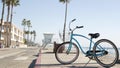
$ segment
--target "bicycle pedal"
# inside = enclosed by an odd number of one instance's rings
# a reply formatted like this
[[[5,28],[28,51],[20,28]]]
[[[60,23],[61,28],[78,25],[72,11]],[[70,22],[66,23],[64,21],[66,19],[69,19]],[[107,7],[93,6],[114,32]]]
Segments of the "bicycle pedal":
[[[86,56],[92,56],[93,54],[93,50],[89,51],[87,51],[86,54]]]
[[[95,60],[93,56],[89,56],[88,58],[92,60]]]

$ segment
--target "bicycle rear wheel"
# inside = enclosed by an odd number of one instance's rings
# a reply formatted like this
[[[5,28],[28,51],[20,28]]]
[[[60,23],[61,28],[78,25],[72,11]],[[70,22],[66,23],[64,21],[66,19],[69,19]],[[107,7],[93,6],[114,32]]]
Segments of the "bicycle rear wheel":
[[[93,51],[94,57],[97,62],[98,63],[104,67],[112,67],[114,64],[115,66],[115,64],[118,60],[119,55],[118,50],[114,43],[109,40],[105,39],[102,39],[96,42],[94,48],[93,46]]]
[[[59,46],[58,48],[56,52],[55,51],[55,56],[59,63],[60,62],[62,64],[71,64],[72,63],[78,58],[79,54],[79,49],[76,45],[76,44],[68,42],[64,42],[66,43],[61,44],[60,48]],[[63,50],[63,48],[64,48],[64,49]],[[62,51],[61,52],[61,50],[62,50]]]

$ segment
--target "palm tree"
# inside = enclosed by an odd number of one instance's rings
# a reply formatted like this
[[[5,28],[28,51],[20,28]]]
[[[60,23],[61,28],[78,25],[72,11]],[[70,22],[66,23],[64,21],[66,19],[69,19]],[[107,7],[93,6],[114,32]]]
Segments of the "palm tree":
[[[9,24],[10,12],[10,1],[12,0],[6,0],[7,12],[7,19],[6,23]],[[9,29],[9,25],[7,25],[6,28],[6,33],[7,31],[6,36],[7,36],[6,39],[6,45],[8,48],[10,43],[9,40],[9,31],[8,33]]]
[[[31,39],[30,37],[30,42],[32,42],[32,37],[33,31],[30,31]]]
[[[6,0],[7,12],[7,22],[6,20],[7,24],[9,22],[10,14],[10,10],[11,0]]]
[[[65,36],[66,26],[67,14],[67,10],[68,4],[70,0],[59,0],[60,2],[65,3],[66,7],[65,5],[65,17],[64,22],[63,35],[63,42],[65,42]]]
[[[2,0],[3,5],[2,8],[1,20],[0,29],[1,29],[0,32],[0,41],[1,39],[2,32],[1,34],[2,29],[2,25],[4,16],[5,4],[5,0]]]
[[[36,32],[37,31],[33,30],[34,38],[33,42],[34,41],[35,44],[36,35]]]
[[[20,5],[19,2],[19,0],[10,0],[11,10],[10,23],[10,30],[11,32],[11,27],[13,15],[13,8],[15,5],[15,7],[19,5]]]
[[[31,24],[30,20],[23,19],[22,22],[21,26],[22,25],[23,26],[24,34],[24,40],[28,42],[27,43],[29,42],[29,35],[31,32],[30,31],[30,27],[32,27]],[[24,29],[26,28],[27,25],[28,30]],[[27,38],[25,38],[25,35],[27,35]]]
[[[19,5],[20,5],[19,2],[19,0],[11,0],[11,12],[10,23],[12,23],[13,11],[14,5],[15,7]]]
[[[19,2],[19,0],[10,0],[11,8],[11,12],[10,21],[9,34],[10,46],[11,44],[11,27],[13,15],[13,9],[14,5],[15,7],[19,5],[20,5]]]
[[[27,44],[28,42],[28,40],[26,39],[24,39],[24,43]],[[29,33],[29,31],[24,31],[24,32],[27,36]]]
[[[30,20],[27,21],[28,32],[29,32],[27,36],[27,40],[29,41],[29,39],[30,27],[32,27],[31,24]]]
[[[27,26],[27,22],[25,18],[24,20],[23,18],[21,26],[22,25],[23,26],[24,34],[23,36],[25,40],[26,39],[25,36],[26,32],[25,34],[25,27]]]

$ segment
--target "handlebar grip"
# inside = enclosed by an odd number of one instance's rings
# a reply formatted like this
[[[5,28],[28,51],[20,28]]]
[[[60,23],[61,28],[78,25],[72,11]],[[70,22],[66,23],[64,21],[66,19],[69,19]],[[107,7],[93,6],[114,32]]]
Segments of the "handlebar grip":
[[[76,28],[83,28],[83,26],[76,26]]]

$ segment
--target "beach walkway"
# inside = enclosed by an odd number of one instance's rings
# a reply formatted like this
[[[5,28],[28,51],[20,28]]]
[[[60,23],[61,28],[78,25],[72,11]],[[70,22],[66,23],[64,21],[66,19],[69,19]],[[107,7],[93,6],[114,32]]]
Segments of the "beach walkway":
[[[74,63],[67,65],[60,64],[56,59],[55,56],[55,54],[54,54],[52,49],[43,49],[45,50],[40,50],[39,56],[36,62],[35,68],[105,68],[101,66],[94,60],[91,60],[89,63],[89,58],[85,57],[85,55],[83,55],[80,53],[79,57]],[[120,68],[120,63],[118,63],[114,66],[110,68]]]

